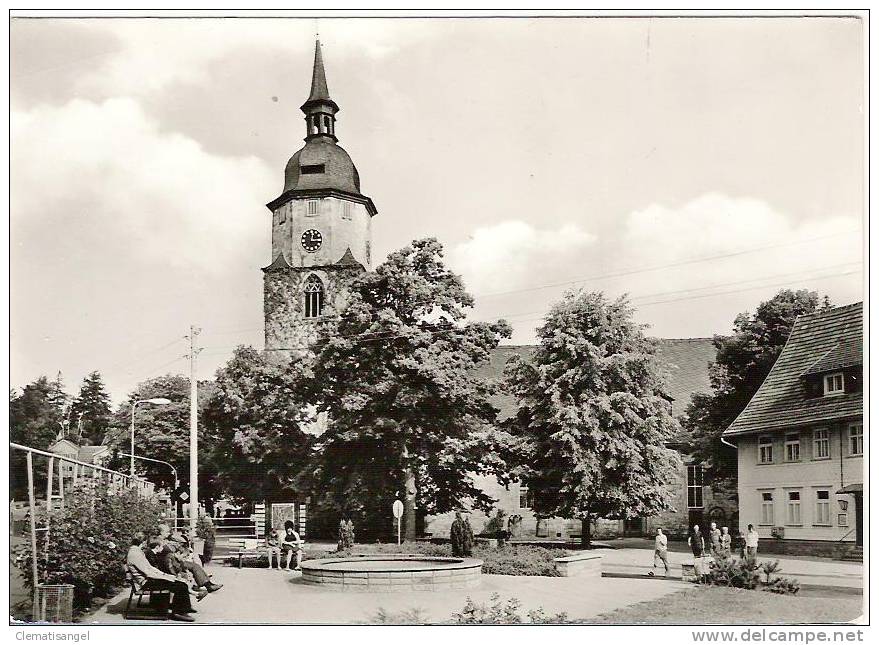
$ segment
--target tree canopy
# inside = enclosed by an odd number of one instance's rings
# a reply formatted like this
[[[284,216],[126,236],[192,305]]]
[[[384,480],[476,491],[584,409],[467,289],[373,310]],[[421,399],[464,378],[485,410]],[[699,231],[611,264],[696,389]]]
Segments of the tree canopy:
[[[63,434],[63,404],[58,400],[57,381],[51,383],[45,375],[40,377],[22,388],[21,392],[11,391],[9,407],[10,441],[34,448],[46,450],[54,443],[55,439]],[[25,465],[25,453],[15,449],[10,456],[10,479],[11,495],[17,498],[27,494],[27,473]],[[40,481],[44,481],[46,469],[43,458],[36,458],[34,469],[40,473]]]
[[[169,374],[144,381],[138,384],[114,414],[105,441],[115,454],[110,466],[126,472],[130,463],[128,457],[119,457],[119,453],[130,453],[131,407],[135,402],[155,398],[165,398],[172,402],[166,405],[139,404],[135,411],[135,454],[168,462],[176,468],[181,481],[189,480],[189,444],[190,426],[189,419],[190,381],[186,376]],[[166,465],[135,459],[136,471],[155,483],[165,487],[173,485],[172,471]],[[213,390],[213,384],[209,382],[199,382],[199,407],[202,411]],[[199,423],[199,442],[206,440],[204,425]],[[209,470],[200,468],[200,483],[209,476]]]
[[[320,510],[352,516],[367,534],[380,534],[391,528],[390,507],[397,494],[404,500],[404,526],[407,540],[415,537],[416,504],[418,514],[446,512],[467,503],[486,509],[494,501],[474,485],[471,474],[485,471],[492,459],[488,449],[496,411],[489,401],[493,385],[473,376],[473,368],[489,359],[490,353],[511,330],[505,322],[465,322],[465,313],[474,303],[460,279],[442,263],[442,246],[434,239],[421,239],[392,254],[374,270],[360,275],[351,286],[347,305],[332,329],[317,345],[310,397],[320,411],[329,414],[328,430],[321,436],[311,465],[304,478]]]
[[[688,436],[688,450],[695,459],[703,462],[707,479],[714,487],[735,486],[737,467],[737,456],[734,449],[721,442],[722,433],[746,406],[765,379],[785,345],[797,317],[831,307],[829,299],[812,290],[780,290],[773,298],[759,304],[754,314],[743,312],[737,315],[733,323],[733,334],[728,336],[715,335],[713,341],[717,351],[715,362],[710,368],[711,392],[695,394],[682,422]]]
[[[204,409],[205,441],[210,462],[217,475],[219,485],[228,495],[248,500],[287,501],[296,491],[294,479],[306,462],[314,438],[305,431],[314,414],[302,397],[305,363],[298,361],[286,364],[261,354],[252,348],[239,346],[227,364],[217,371],[214,392]]]
[[[582,542],[588,544],[591,517],[626,518],[651,515],[671,506],[669,486],[680,463],[678,455],[664,445],[680,431],[665,390],[665,374],[656,355],[656,345],[633,320],[633,311],[625,298],[609,302],[602,294],[577,291],[566,294],[562,300],[551,308],[538,332],[539,344],[530,361],[515,356],[508,362],[506,370],[508,387],[518,400],[518,413],[504,424],[511,437],[507,458],[513,466],[511,475],[524,481],[535,492],[534,509],[539,517],[557,516],[583,520]]]

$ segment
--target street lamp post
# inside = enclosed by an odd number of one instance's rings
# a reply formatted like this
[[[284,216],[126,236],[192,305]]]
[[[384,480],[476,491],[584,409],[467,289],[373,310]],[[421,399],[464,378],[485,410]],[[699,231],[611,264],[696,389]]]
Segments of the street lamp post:
[[[147,403],[157,405],[166,405],[171,403],[170,399],[162,398],[150,398],[152,399],[140,400],[135,401],[131,409],[130,450],[130,476],[134,478],[134,452],[135,430],[135,411],[138,404]]]
[[[179,488],[179,480],[176,467],[169,462],[152,458],[140,456],[135,456],[132,454],[121,453],[121,457],[129,457],[161,464],[168,466],[172,470],[174,481],[172,493]],[[177,529],[177,514],[172,500],[171,505],[174,512],[174,528]]]

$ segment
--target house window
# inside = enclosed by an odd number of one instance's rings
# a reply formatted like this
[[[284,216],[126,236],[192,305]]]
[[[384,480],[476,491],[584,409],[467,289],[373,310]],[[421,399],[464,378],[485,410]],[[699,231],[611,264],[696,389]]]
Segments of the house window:
[[[830,451],[829,430],[825,429],[816,429],[813,433],[813,459],[826,459],[830,457]]]
[[[313,275],[307,279],[304,290],[304,305],[305,318],[317,318],[321,316],[324,302],[324,291],[320,279]]]
[[[312,216],[318,214],[319,210],[319,200],[307,200],[307,209],[306,214]]]
[[[824,376],[824,394],[829,395],[844,394],[844,381],[842,373],[835,373]]]
[[[688,508],[703,508],[703,471],[701,465],[691,465],[687,467],[687,492]]]
[[[773,463],[773,442],[771,436],[762,436],[758,438],[758,462],[763,464]]]
[[[519,508],[526,509],[533,508],[534,496],[533,491],[530,490],[528,486],[520,483],[519,494]]]
[[[785,435],[785,461],[790,462],[795,462],[800,461],[800,441],[798,432]]]
[[[278,211],[278,220],[279,224],[281,224],[285,223],[286,219],[286,206],[282,206]]]
[[[760,521],[761,525],[774,526],[774,507],[773,492],[761,492],[761,517]]]
[[[787,525],[801,525],[801,502],[800,497],[801,495],[799,491],[789,491],[787,494],[788,499],[787,510]]]
[[[863,426],[859,424],[849,426],[849,454],[852,456],[856,456],[863,455]]]
[[[343,219],[351,219],[352,213],[352,203],[347,201],[342,201],[342,215]]]
[[[829,490],[816,490],[816,508],[814,525],[831,525],[830,512],[830,495]]]

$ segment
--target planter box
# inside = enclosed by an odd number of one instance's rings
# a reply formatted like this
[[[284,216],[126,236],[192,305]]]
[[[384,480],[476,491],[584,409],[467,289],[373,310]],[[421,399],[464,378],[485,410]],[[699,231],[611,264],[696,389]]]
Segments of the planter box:
[[[585,576],[601,578],[602,572],[602,556],[591,551],[554,559],[555,567],[561,577]]]

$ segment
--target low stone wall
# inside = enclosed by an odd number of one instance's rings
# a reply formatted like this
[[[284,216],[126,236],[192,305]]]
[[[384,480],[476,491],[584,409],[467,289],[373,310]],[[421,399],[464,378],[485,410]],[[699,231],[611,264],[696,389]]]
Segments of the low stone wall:
[[[447,558],[420,556],[393,556],[372,559],[368,556],[359,556],[364,560],[413,560],[424,561],[424,566],[406,570],[380,570],[370,567],[364,567],[360,570],[350,567],[343,568],[333,566],[343,561],[350,564],[350,559],[329,559],[306,561],[302,563],[302,579],[306,584],[319,585],[329,590],[365,592],[412,591],[437,591],[466,589],[480,586],[483,560],[469,558]]]
[[[562,557],[554,559],[555,566],[560,576],[564,577],[579,576],[588,576],[597,578],[601,578],[602,572],[602,556],[591,552],[586,552],[575,555]]]
[[[765,555],[804,555],[833,558],[837,558],[847,551],[853,548],[854,542],[821,541],[815,540],[776,539],[760,539],[758,546],[758,556]]]

